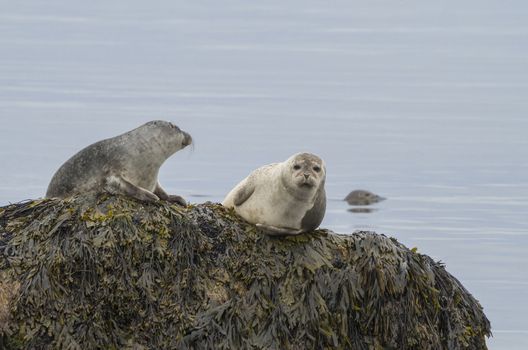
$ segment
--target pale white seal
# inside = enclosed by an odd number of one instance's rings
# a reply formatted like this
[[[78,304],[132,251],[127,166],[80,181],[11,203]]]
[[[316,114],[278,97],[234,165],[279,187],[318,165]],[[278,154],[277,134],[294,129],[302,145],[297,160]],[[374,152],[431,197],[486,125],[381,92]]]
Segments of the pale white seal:
[[[257,169],[241,182],[227,195],[222,204],[227,207],[234,208],[237,213],[248,222],[255,224],[271,234],[285,234],[292,235],[316,229],[322,221],[325,213],[326,205],[326,196],[324,187],[326,172],[324,163],[318,156],[308,153],[300,153],[292,156],[284,162],[267,165]]]
[[[164,121],[152,121],[121,135],[94,143],[80,151],[64,163],[54,175],[47,189],[46,198],[66,198],[76,194],[91,192],[107,192],[117,194],[125,194],[143,201],[154,201],[161,199],[185,205],[185,201],[182,197],[174,195],[170,196],[161,187],[158,181],[158,172],[165,160],[177,151],[192,143],[192,137],[170,122]]]

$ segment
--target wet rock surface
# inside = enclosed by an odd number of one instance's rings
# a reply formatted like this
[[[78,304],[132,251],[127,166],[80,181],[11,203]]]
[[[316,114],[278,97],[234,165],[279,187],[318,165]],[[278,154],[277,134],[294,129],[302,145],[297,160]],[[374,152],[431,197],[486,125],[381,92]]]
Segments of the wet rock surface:
[[[41,200],[0,207],[0,347],[8,349],[84,349],[107,348],[134,349],[486,349],[485,339],[490,333],[490,325],[477,300],[439,263],[402,245],[394,239],[371,232],[359,232],[344,236],[323,229],[293,237],[269,237],[218,204],[204,204],[182,208],[163,203],[145,204],[125,197],[102,195],[98,197],[76,197],[69,200]]]

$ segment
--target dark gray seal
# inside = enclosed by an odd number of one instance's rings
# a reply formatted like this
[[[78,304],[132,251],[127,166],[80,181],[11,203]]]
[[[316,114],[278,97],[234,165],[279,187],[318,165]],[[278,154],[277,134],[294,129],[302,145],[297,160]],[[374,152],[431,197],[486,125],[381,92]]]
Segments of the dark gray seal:
[[[381,201],[387,199],[368,191],[364,190],[354,190],[347,195],[344,199],[346,201],[351,205],[370,205]]]
[[[326,173],[324,162],[317,156],[309,153],[300,153],[292,156],[284,162],[267,165],[257,169],[241,182],[227,195],[222,204],[227,207],[234,208],[237,213],[247,221],[260,227],[270,234],[277,235],[293,235],[316,229],[322,221],[325,213],[326,205],[326,195],[324,186]]]
[[[46,198],[66,198],[76,194],[91,192],[107,192],[115,194],[124,194],[142,201],[166,200],[186,206],[185,200],[180,196],[167,194],[161,187],[158,181],[158,172],[164,161],[176,152],[192,143],[192,137],[170,122],[157,120],[149,122],[137,128],[118,136],[97,142],[83,149],[73,156],[62,165],[54,175],[48,187]]]

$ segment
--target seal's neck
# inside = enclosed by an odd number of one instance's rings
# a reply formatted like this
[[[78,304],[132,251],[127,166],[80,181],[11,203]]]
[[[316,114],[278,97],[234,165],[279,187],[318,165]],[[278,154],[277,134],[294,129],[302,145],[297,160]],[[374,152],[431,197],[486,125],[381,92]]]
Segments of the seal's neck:
[[[126,143],[136,152],[145,157],[141,157],[152,166],[160,167],[164,161],[178,150],[163,134],[155,130],[147,130],[135,129],[123,136],[131,141]]]

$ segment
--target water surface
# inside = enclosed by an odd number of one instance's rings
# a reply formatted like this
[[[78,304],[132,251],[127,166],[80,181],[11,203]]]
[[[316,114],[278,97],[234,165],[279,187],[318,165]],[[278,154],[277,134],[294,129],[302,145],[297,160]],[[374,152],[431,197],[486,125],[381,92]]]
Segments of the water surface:
[[[310,1],[225,2],[139,1],[89,2],[53,1],[0,2],[0,204],[43,196],[52,173],[72,154],[94,141],[117,135],[152,119],[169,119],[191,133],[196,142],[194,152],[181,151],[169,160],[161,170],[160,181],[168,191],[186,196],[191,202],[218,201],[255,167],[282,160],[299,151],[312,151],[327,161],[328,210],[322,226],[344,233],[364,228],[387,234],[441,262],[479,299],[492,323],[494,336],[489,342],[490,349],[528,349],[528,305],[525,300],[528,283],[528,214],[528,23],[528,5],[521,1],[444,1],[437,3],[418,1],[337,1],[329,3]],[[342,198],[353,189],[368,189],[388,198],[369,213],[351,213]]]

